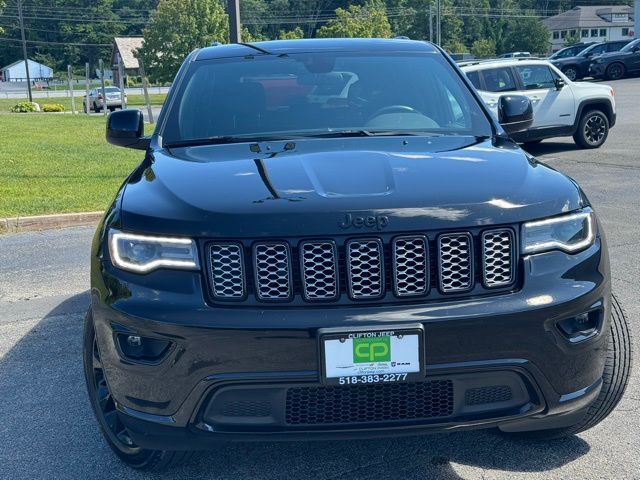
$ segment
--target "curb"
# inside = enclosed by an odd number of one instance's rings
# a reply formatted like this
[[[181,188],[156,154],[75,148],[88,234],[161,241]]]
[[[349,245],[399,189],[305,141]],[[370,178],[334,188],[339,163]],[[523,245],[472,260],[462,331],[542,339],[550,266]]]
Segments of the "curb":
[[[91,226],[97,224],[105,213],[103,212],[84,212],[80,213],[58,214],[23,217],[0,218],[0,234],[15,233],[53,229],[80,226]]]

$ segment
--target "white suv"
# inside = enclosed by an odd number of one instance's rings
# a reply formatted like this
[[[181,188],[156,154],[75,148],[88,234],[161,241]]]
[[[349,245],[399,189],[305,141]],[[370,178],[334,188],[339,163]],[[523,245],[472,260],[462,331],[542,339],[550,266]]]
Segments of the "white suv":
[[[511,93],[523,94],[530,98],[534,113],[534,120],[530,129],[511,135],[514,140],[527,144],[535,144],[546,138],[565,136],[572,136],[577,144],[584,148],[598,148],[605,142],[610,128],[614,126],[616,118],[614,94],[613,89],[607,85],[583,82],[574,83],[548,61],[531,59],[508,59],[461,63],[461,68],[478,91],[485,102],[497,117],[498,99],[502,96]]]

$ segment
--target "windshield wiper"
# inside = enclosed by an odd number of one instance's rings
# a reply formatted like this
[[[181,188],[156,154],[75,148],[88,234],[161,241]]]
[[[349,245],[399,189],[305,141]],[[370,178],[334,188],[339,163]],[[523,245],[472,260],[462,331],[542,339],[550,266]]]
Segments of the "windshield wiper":
[[[164,144],[164,148],[169,148],[190,147],[208,145],[228,144],[237,143],[245,143],[280,140],[288,140],[291,138],[280,136],[271,136],[267,135],[263,136],[233,136],[223,135],[221,136],[214,136],[205,138],[184,140],[178,140]]]
[[[427,131],[395,130],[374,130],[356,129],[354,130],[341,130],[322,132],[317,132],[300,135],[300,137],[315,138],[337,138],[360,137],[389,136],[441,136],[445,134]]]

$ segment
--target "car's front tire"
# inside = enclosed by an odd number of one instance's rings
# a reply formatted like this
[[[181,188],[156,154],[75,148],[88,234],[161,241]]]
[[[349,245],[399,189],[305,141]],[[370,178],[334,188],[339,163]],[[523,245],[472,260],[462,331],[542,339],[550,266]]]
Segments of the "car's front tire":
[[[617,80],[623,78],[626,72],[625,66],[621,63],[617,62],[608,66],[606,70],[606,78],[609,80]]]
[[[574,81],[578,80],[579,74],[577,67],[569,66],[564,68],[563,67],[562,71],[569,80]]]
[[[609,121],[607,116],[600,110],[588,110],[581,117],[576,131],[573,137],[575,142],[580,146],[587,149],[598,148],[606,141],[609,131]]]
[[[633,353],[632,334],[629,322],[621,306],[614,295],[613,298],[610,328],[605,365],[602,380],[602,386],[599,394],[595,401],[586,409],[581,419],[573,425],[562,428],[513,433],[515,435],[542,440],[560,438],[576,434],[592,428],[606,418],[614,409],[622,398],[629,380],[631,372]]]
[[[90,402],[104,438],[109,446],[122,461],[129,466],[136,469],[150,471],[161,471],[183,463],[190,460],[196,452],[186,451],[148,450],[137,446],[130,437],[126,428],[119,419],[118,414],[105,377],[98,347],[91,309],[86,313],[84,329],[83,355],[85,379]]]

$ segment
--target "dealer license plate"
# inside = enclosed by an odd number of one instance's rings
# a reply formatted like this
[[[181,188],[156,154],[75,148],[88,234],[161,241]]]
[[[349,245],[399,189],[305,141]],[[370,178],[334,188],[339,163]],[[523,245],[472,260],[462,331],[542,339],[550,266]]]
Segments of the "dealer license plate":
[[[421,326],[401,326],[400,328],[370,329],[322,329],[319,333],[322,362],[322,377],[324,384],[351,385],[424,380],[423,330]]]

